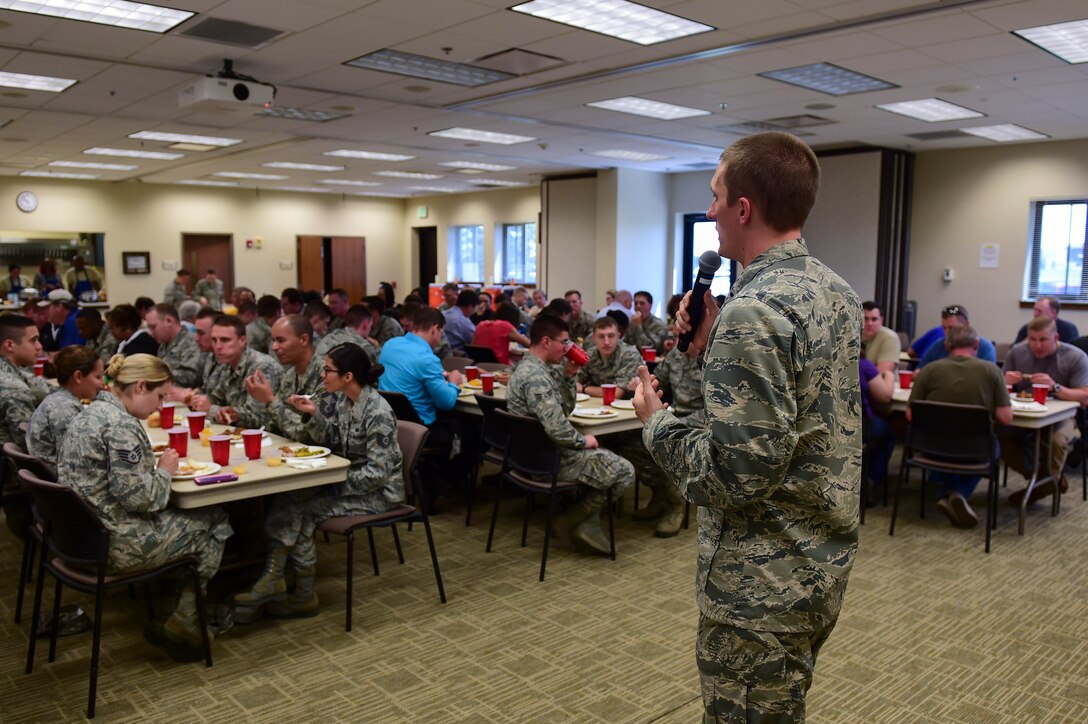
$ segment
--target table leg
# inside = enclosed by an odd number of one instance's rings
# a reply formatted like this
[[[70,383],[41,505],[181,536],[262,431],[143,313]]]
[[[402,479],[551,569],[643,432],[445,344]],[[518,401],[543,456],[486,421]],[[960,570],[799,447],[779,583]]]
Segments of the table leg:
[[[1018,535],[1024,535],[1026,519],[1026,509],[1033,489],[1038,486],[1049,482],[1053,484],[1055,492],[1052,502],[1052,517],[1057,516],[1060,503],[1060,473],[1057,478],[1050,468],[1053,457],[1053,434],[1048,434],[1047,460],[1048,474],[1040,477],[1039,473],[1041,462],[1041,438],[1044,430],[1052,431],[1054,424],[1037,430],[1035,436],[1032,475],[1028,483],[1019,507]]]

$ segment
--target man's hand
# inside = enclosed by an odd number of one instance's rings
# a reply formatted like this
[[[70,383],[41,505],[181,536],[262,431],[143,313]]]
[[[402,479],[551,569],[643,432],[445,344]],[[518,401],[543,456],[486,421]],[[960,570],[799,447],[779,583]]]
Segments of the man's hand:
[[[451,383],[459,386],[463,384],[464,379],[460,371],[455,370],[446,373],[446,379]]]
[[[188,388],[172,386],[166,396],[166,400],[174,402],[185,402],[187,397],[189,397],[195,393],[195,390]]]
[[[1004,374],[1006,385],[1014,385],[1018,384],[1024,380],[1024,375],[1018,371],[1006,371]]]
[[[158,469],[163,469],[173,475],[177,472],[179,465],[179,458],[178,454],[174,449],[170,448],[163,452],[158,461]]]
[[[582,366],[576,364],[568,359],[567,358],[564,368],[564,373],[568,376],[572,377],[578,374]],[[580,392],[582,391],[579,384],[578,391]]]
[[[639,367],[639,382],[634,391],[633,403],[636,414],[643,425],[658,410],[668,408],[661,400],[662,392],[658,389],[659,383],[657,379],[649,373],[648,368],[644,365]]]
[[[1045,384],[1052,390],[1056,382],[1046,373],[1036,373],[1031,376],[1031,381],[1033,384]]]
[[[261,403],[266,405],[272,401],[275,396],[270,384],[261,370],[257,370],[245,379],[245,384],[247,392],[249,396]]]
[[[705,350],[708,344],[711,331],[719,309],[716,299],[708,288],[704,296],[704,312],[691,344],[700,351]],[[691,321],[688,309],[690,304],[691,290],[684,295],[678,310],[676,321],[677,332],[682,335],[692,329]]]
[[[640,312],[635,312],[632,316],[629,321],[629,326],[640,327],[642,323],[642,317]]]
[[[210,411],[211,405],[211,399],[206,395],[193,395],[189,403],[190,409],[194,411],[201,411],[206,412]]]
[[[585,435],[585,449],[595,449],[599,447],[599,443],[597,439],[594,435]]]
[[[239,420],[239,414],[235,408],[227,406],[228,407],[220,407],[216,413],[216,418],[218,422],[229,425],[233,425]]]
[[[314,402],[309,397],[300,395],[290,395],[286,402],[300,412],[311,415],[316,414],[317,408]]]

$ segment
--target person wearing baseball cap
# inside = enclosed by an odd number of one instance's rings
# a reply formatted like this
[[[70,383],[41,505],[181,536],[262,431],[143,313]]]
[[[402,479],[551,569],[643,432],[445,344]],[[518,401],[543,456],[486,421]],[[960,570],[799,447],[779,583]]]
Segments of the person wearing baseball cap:
[[[58,351],[68,345],[82,345],[86,342],[79,333],[75,319],[79,310],[71,293],[64,289],[54,289],[47,295],[46,299],[38,303],[38,306],[46,308],[47,325],[43,328],[42,341],[43,349],[47,351]]]
[[[941,325],[945,334],[952,326],[969,326],[969,316],[965,306],[957,304],[944,307],[941,311]],[[921,368],[930,363],[947,357],[949,353],[944,342],[931,344],[921,359],[917,369]],[[977,354],[977,359],[983,360],[996,364],[996,350],[992,342],[980,336]]]

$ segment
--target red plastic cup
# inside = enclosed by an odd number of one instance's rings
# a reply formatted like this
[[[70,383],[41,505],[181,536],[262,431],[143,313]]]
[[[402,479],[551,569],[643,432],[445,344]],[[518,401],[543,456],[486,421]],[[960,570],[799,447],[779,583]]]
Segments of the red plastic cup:
[[[34,374],[38,377],[42,377],[44,373],[44,362],[36,362],[33,366]]]
[[[188,444],[187,429],[180,427],[176,427],[168,429],[169,443],[170,447],[176,451],[179,457],[187,457]]]
[[[227,435],[214,435],[209,438],[212,459],[217,464],[221,466],[226,466],[229,462],[231,440],[231,436]]]
[[[186,415],[188,424],[190,438],[197,439],[200,433],[204,428],[207,412],[191,412]]]
[[[495,376],[493,373],[485,373],[480,375],[483,393],[487,395],[493,395]]]
[[[912,382],[913,374],[913,370],[899,370],[899,384],[902,389],[910,389]]]
[[[251,460],[255,460],[261,458],[261,449],[263,434],[262,430],[245,430],[241,433],[246,457]]]
[[[656,349],[652,347],[645,347],[641,349],[641,354],[644,361],[649,362],[655,362],[657,353]]]
[[[175,403],[163,403],[160,412],[160,424],[163,429],[168,430],[172,429],[174,426],[175,408]]]
[[[465,375],[467,380],[470,381],[480,378],[480,371],[478,367],[474,366],[466,366],[464,369]]]
[[[565,351],[565,357],[576,365],[583,366],[587,364],[589,360],[588,354],[579,345],[573,344]]]
[[[605,406],[610,406],[615,401],[616,395],[616,385],[612,384],[601,384],[603,404]]]
[[[1045,405],[1050,389],[1050,385],[1044,384],[1033,384],[1033,394],[1035,402]]]

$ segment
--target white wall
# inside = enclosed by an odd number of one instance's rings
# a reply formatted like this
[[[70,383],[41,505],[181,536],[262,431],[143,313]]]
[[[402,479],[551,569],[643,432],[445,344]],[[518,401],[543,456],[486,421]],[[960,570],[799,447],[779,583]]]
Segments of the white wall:
[[[615,250],[615,285],[633,292],[644,290],[650,292],[654,299],[654,313],[663,318],[665,305],[673,290],[666,284],[671,274],[667,265],[670,228],[668,212],[669,196],[669,180],[666,174],[620,168],[615,175],[617,187]]]
[[[945,305],[962,303],[969,309],[972,323],[983,337],[1011,342],[1020,326],[1031,318],[1031,309],[1019,309],[1028,244],[1030,202],[1034,199],[1088,197],[1088,141],[1019,144],[917,154],[908,293],[919,305],[918,333],[939,323],[939,312]],[[1001,248],[998,269],[979,269],[979,245],[994,242]],[[1082,333],[1088,333],[1088,312],[1063,309],[1061,316],[1076,324]],[[940,272],[947,267],[954,268],[954,282],[943,282]]]

